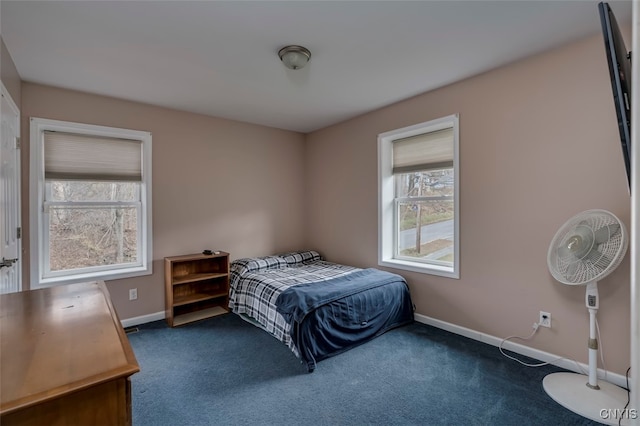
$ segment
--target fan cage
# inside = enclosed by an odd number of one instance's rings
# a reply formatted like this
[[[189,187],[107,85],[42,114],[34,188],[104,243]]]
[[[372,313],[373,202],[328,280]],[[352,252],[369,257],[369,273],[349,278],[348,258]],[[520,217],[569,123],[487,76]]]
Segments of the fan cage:
[[[628,236],[623,223],[613,214],[605,210],[587,210],[571,218],[558,230],[549,247],[547,259],[550,272],[556,280],[562,283],[572,285],[581,285],[604,278],[616,269],[622,261],[626,252],[628,244]],[[596,246],[596,256],[584,257],[580,259],[572,255],[564,256],[560,255],[560,249],[575,233],[576,228],[580,226],[589,228],[593,234],[599,229],[612,225],[618,225],[620,229],[602,243]]]

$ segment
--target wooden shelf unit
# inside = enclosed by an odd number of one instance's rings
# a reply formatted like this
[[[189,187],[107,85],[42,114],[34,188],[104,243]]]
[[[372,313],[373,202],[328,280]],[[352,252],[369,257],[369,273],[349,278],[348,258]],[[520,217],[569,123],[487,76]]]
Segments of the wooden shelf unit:
[[[229,284],[229,253],[222,252],[210,255],[198,254],[165,257],[165,299],[166,319],[169,326],[174,327],[223,314],[228,312]]]

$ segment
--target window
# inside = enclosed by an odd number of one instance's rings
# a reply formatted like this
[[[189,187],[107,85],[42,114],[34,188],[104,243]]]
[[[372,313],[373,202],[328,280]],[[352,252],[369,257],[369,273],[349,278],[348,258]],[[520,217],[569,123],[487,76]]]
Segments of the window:
[[[378,138],[379,178],[379,265],[395,268],[455,278],[459,278],[459,215],[458,118],[457,114],[381,134]]]
[[[31,147],[30,197],[31,203],[31,264],[32,288],[97,279],[105,280],[152,274],[151,213],[151,134],[146,132],[36,118],[32,118],[30,127]]]

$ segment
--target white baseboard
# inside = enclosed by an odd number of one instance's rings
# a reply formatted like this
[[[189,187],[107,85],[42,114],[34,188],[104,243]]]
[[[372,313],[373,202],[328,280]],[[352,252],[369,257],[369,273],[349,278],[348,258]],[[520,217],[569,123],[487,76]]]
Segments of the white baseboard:
[[[518,354],[549,363],[564,369],[578,373],[588,372],[588,365],[565,358],[520,344],[509,341],[502,343],[502,348]],[[481,342],[494,346],[499,347],[503,339],[423,315],[419,314],[414,314],[414,319],[418,322],[425,324],[456,334]],[[158,312],[141,316],[125,319],[121,321],[123,327],[130,327],[156,321],[165,319],[165,311]],[[607,371],[606,374],[606,380],[621,387],[626,387],[626,376]],[[598,378],[605,377],[605,371],[602,369],[598,369]]]
[[[161,320],[165,319],[165,312],[163,311],[145,315],[121,320],[121,323],[124,328],[130,327],[143,324],[150,322]]]
[[[588,365],[581,363],[539,350],[520,344],[507,341],[501,347],[507,350],[557,366],[564,369],[578,373],[588,372]],[[425,324],[472,339],[478,341],[494,346],[499,347],[503,339],[439,320],[420,314],[414,314],[414,319],[418,322]],[[626,376],[606,371],[606,381],[610,382],[618,386],[626,388]],[[605,371],[602,369],[598,369],[598,378],[605,377]],[[578,369],[578,364],[582,370]]]

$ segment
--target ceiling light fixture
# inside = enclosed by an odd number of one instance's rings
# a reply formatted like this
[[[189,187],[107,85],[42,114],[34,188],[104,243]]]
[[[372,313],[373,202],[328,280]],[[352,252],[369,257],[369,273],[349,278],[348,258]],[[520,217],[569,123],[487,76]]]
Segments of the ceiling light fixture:
[[[278,53],[281,60],[287,68],[295,70],[303,68],[307,63],[310,60],[311,54],[309,50],[301,46],[295,45],[290,45],[282,48]]]

